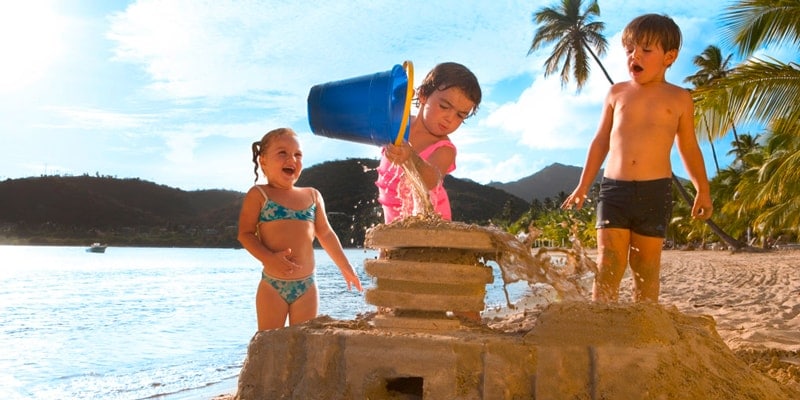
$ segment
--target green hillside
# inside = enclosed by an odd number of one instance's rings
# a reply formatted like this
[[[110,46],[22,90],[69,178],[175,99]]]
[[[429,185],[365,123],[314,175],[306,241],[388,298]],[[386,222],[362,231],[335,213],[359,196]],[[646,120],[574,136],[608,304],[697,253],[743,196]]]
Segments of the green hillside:
[[[84,175],[76,177],[46,176],[0,181],[0,244],[46,244],[85,245],[95,241],[117,246],[238,247],[236,228],[240,204],[244,194],[236,191],[212,190],[186,191],[138,179],[122,179]],[[297,186],[315,186],[323,195],[331,222],[346,247],[360,247],[363,243],[365,229],[382,222],[375,184],[377,159],[349,159],[320,164],[305,169]],[[445,183],[452,204],[454,220],[484,225],[494,219],[516,219],[529,208],[527,202],[501,190],[470,181],[447,177]]]

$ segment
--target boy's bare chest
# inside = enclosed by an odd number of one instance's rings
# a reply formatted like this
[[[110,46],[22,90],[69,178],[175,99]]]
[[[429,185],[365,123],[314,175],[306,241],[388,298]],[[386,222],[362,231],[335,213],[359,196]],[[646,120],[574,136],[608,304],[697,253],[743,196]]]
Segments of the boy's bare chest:
[[[660,127],[674,133],[677,128],[680,115],[680,111],[677,104],[669,100],[668,96],[660,96],[656,94],[636,94],[634,95],[626,95],[618,97],[614,110],[614,119],[618,124],[625,125]]]

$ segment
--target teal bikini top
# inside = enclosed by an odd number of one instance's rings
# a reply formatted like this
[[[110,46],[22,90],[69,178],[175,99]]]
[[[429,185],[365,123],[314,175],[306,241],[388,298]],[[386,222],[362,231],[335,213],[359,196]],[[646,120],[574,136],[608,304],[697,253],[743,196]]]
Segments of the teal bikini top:
[[[266,222],[278,220],[296,220],[312,222],[313,223],[315,221],[316,203],[312,203],[308,208],[301,210],[296,210],[288,208],[269,199],[264,191],[260,187],[256,186],[265,198],[265,203],[259,214],[259,222]]]

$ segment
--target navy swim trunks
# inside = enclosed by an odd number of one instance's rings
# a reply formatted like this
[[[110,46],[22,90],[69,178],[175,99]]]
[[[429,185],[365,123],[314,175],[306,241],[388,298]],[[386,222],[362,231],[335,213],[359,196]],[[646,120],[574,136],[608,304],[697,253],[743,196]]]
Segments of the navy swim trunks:
[[[646,181],[625,181],[603,178],[601,182],[597,212],[597,221],[596,228],[615,228],[628,229],[638,234],[646,236],[665,238],[667,227],[671,218],[672,210],[672,180],[668,178]]]

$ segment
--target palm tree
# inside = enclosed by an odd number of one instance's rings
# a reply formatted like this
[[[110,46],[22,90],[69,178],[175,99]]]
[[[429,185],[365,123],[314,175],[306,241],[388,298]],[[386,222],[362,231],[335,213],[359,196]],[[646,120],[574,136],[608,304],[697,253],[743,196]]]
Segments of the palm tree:
[[[791,62],[785,63],[765,56],[765,59],[753,58],[731,70],[729,74],[717,80],[717,84],[709,87],[697,88],[702,97],[710,99],[724,99],[735,120],[748,121],[761,121],[768,125],[782,121],[797,121],[800,117],[800,65]],[[735,45],[743,56],[748,56],[766,44],[785,45],[797,45],[800,41],[800,2],[779,0],[742,0],[730,6],[722,18],[726,32],[724,36]]]
[[[562,87],[566,86],[572,75],[575,79],[578,91],[581,90],[589,76],[590,68],[587,52],[595,61],[599,65],[609,82],[614,84],[598,57],[605,54],[608,44],[602,33],[605,26],[603,22],[592,22],[593,18],[600,15],[599,5],[596,0],[590,2],[585,11],[581,14],[582,0],[562,0],[559,8],[545,7],[533,14],[533,23],[539,26],[532,41],[528,56],[541,47],[556,42],[552,53],[545,62],[545,77],[551,75],[561,66],[560,75]]]
[[[800,163],[800,134],[784,132],[771,132],[765,146],[756,148],[745,155],[738,169],[738,181],[735,186],[735,196],[725,205],[727,211],[738,216],[748,216],[748,221],[752,221],[756,231],[762,236],[762,244],[767,244],[765,239],[784,233],[796,235],[800,221],[800,212],[797,208],[800,204],[795,198],[800,189],[800,171],[796,168],[786,169],[786,165],[795,166]]]
[[[730,71],[729,65],[732,54],[723,59],[721,49],[714,45],[709,45],[701,54],[694,57],[693,62],[696,66],[700,68],[696,73],[685,78],[683,82],[689,82],[698,87],[707,85],[717,79],[727,76]]]
[[[746,155],[754,151],[758,151],[760,147],[758,141],[761,135],[757,134],[753,136],[749,134],[743,134],[736,139],[732,144],[731,142],[732,147],[728,154],[736,156],[736,163],[743,163]]]
[[[568,83],[571,69],[576,80],[579,91],[588,77],[589,71],[587,51],[591,54],[604,73],[610,84],[614,84],[598,57],[606,52],[607,42],[602,33],[605,25],[601,22],[592,22],[593,17],[600,15],[600,9],[596,0],[590,2],[583,15],[580,11],[582,0],[562,0],[559,9],[551,7],[544,7],[533,14],[533,22],[539,26],[536,32],[528,53],[529,55],[541,46],[556,41],[553,52],[546,61],[545,77],[557,70],[559,65],[563,62],[560,75],[562,87]],[[733,249],[741,249],[745,244],[728,235],[710,219],[705,219],[706,224]],[[685,188],[676,175],[672,173],[672,180],[682,198],[689,204],[694,204]],[[597,51],[597,55],[592,50],[592,46]]]
[[[767,146],[764,162],[744,177],[737,187],[737,192],[749,200],[741,203],[744,209],[758,211],[755,229],[785,229],[797,231],[796,221],[800,220],[800,200],[797,195],[800,190],[796,185],[777,184],[776,179],[790,180],[797,179],[800,163],[800,147],[788,139],[797,136],[798,128],[797,122],[800,118],[800,65],[792,62],[785,63],[773,58],[765,56],[760,58],[752,57],[711,86],[698,88],[696,92],[701,108],[704,102],[723,104],[735,121],[742,121],[746,123],[759,122],[767,127],[766,142],[772,144]],[[777,0],[741,0],[728,8],[722,19],[726,30],[724,37],[734,45],[743,56],[749,57],[757,50],[769,44],[795,46],[800,42],[800,2]]]
[[[696,73],[685,78],[683,82],[689,82],[693,84],[695,88],[704,86],[713,85],[715,80],[722,78],[728,75],[731,70],[730,65],[732,53],[723,59],[722,53],[719,47],[710,44],[701,54],[694,57],[693,62],[699,69]],[[696,110],[696,125],[698,128],[698,134],[702,134],[704,129],[711,147],[717,172],[718,174],[720,170],[713,141],[716,136],[724,131],[718,127],[712,129],[711,122],[705,118],[705,111],[698,107]],[[738,142],[738,136],[735,125],[731,122],[731,126],[735,141]],[[723,114],[727,111],[722,110]]]

